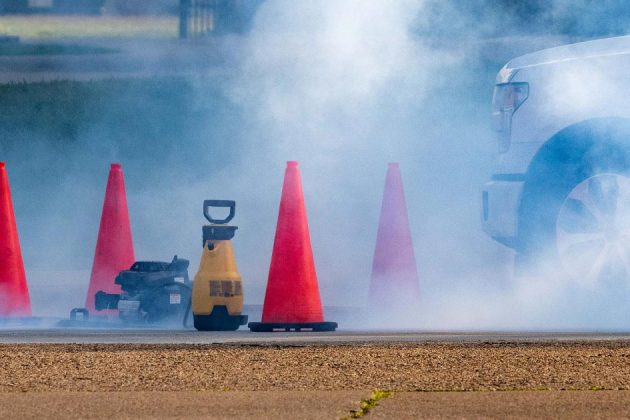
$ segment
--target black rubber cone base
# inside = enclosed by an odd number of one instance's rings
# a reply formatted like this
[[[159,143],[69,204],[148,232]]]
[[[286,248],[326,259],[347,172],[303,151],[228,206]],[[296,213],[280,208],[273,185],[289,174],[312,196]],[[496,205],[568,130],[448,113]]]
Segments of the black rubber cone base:
[[[210,315],[199,315],[193,314],[194,327],[200,331],[235,331],[242,325],[246,324],[248,319],[247,315],[229,315],[226,306],[220,305],[222,306],[215,306]]]
[[[338,326],[337,322],[324,322],[302,323],[273,323],[251,322],[247,325],[252,332],[262,332],[285,331],[294,331],[299,332],[305,330],[315,331],[319,332],[326,331],[335,331]]]

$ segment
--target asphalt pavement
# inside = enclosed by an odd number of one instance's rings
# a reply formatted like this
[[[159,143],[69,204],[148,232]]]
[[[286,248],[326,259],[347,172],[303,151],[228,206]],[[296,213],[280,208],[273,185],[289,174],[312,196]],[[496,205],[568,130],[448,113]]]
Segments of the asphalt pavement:
[[[287,345],[327,345],[390,343],[538,343],[563,342],[630,341],[630,333],[626,332],[445,332],[381,331],[347,331],[341,330],[334,332],[289,332],[253,333],[243,329],[233,332],[201,332],[194,330],[123,329],[113,330],[72,328],[64,329],[53,328],[47,329],[25,329],[16,328],[0,330],[0,344],[35,343],[122,344],[204,344]]]

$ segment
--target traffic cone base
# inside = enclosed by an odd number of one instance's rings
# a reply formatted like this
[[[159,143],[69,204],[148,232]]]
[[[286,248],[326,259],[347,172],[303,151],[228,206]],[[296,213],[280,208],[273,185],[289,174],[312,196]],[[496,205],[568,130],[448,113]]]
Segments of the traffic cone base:
[[[300,174],[297,162],[287,162],[282,190],[275,237],[261,321],[247,324],[251,331],[272,331],[276,330],[295,331],[307,330],[318,331],[330,331],[338,328],[335,322],[324,322],[323,314],[309,232]]]
[[[335,331],[338,326],[337,322],[325,322],[303,323],[274,323],[250,322],[248,326],[252,332],[263,332],[284,331],[288,332],[293,331],[299,332],[303,330],[310,330],[315,332],[330,331]]]

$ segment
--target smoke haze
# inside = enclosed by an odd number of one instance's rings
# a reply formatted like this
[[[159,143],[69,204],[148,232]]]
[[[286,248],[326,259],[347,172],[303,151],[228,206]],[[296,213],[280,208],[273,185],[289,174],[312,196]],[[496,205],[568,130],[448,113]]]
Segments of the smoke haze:
[[[32,136],[27,147],[5,143],[0,148],[8,169],[35,315],[63,316],[85,300],[109,163],[118,161],[123,164],[137,260],[170,260],[174,254],[191,260],[190,276],[194,276],[201,251],[202,201],[213,197],[237,200],[235,248],[248,304],[262,304],[272,247],[285,161],[298,160],[300,165],[322,300],[326,306],[365,306],[387,162],[400,162],[422,291],[422,307],[384,326],[392,328],[452,329],[579,329],[627,327],[627,316],[621,308],[600,317],[591,317],[606,305],[559,277],[557,283],[546,278],[513,279],[511,251],[488,238],[480,229],[480,189],[491,173],[496,145],[490,126],[490,103],[494,74],[512,57],[566,40],[563,30],[558,37],[530,36],[518,29],[509,34],[522,37],[510,42],[489,41],[505,24],[506,9],[479,17],[472,9],[452,2],[405,1],[311,1],[267,0],[259,9],[251,33],[243,37],[225,37],[220,40],[231,56],[222,66],[226,76],[189,78],[191,104],[172,104],[167,97],[148,96],[142,100],[159,115],[189,110],[191,118],[179,118],[177,126],[161,126],[157,117],[153,125],[136,127],[142,140],[123,137],[135,131],[116,134],[116,120],[105,114],[99,124],[80,127],[73,142],[61,147],[41,133]],[[560,0],[544,15],[557,20],[570,12]],[[159,139],[166,132],[176,132],[180,141],[169,145]],[[365,328],[358,320],[341,328]]]

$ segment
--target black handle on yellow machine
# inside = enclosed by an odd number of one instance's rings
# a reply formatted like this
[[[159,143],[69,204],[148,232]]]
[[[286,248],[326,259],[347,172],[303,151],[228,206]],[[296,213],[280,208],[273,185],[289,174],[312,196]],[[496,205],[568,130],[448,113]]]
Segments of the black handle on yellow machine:
[[[217,224],[226,224],[234,218],[235,214],[235,201],[231,200],[204,200],[203,205],[203,213],[205,217],[210,223]],[[211,216],[209,212],[211,207],[218,208],[229,208],[229,214],[226,218],[222,219],[216,219]]]

